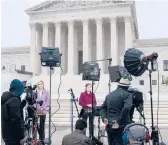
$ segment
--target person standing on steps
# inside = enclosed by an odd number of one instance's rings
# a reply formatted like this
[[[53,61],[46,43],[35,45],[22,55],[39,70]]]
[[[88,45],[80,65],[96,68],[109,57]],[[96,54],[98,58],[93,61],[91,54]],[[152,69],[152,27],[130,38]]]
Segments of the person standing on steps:
[[[91,133],[92,129],[91,127],[92,107],[92,94],[93,96],[94,107],[95,106],[97,105],[96,97],[94,93],[92,91],[91,93],[92,87],[93,86],[89,83],[88,82],[85,86],[85,91],[81,93],[79,100],[79,104],[82,108],[81,113],[82,111],[81,115],[82,119],[86,121],[87,122],[88,117],[89,119],[89,137],[91,137]]]
[[[48,113],[49,99],[49,92],[45,89],[44,84],[44,83],[41,79],[37,84],[37,97],[36,101],[38,102],[42,102],[42,104],[37,103],[36,106],[37,112],[40,122],[38,130],[39,134],[39,138],[42,144],[44,143],[45,135],[45,126],[46,114]]]

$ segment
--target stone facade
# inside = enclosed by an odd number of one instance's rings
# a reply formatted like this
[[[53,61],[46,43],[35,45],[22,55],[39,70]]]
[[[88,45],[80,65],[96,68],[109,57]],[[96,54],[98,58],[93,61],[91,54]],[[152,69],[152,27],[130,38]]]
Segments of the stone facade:
[[[48,70],[45,68],[39,68],[39,54],[41,46],[50,47],[59,47],[62,54],[62,66],[64,74],[80,74],[82,62],[93,60],[99,60],[113,57],[112,65],[116,65],[120,64],[118,57],[119,58],[124,54],[125,48],[133,47],[133,41],[138,38],[137,23],[135,9],[135,3],[132,1],[127,2],[125,1],[121,2],[105,1],[49,1],[51,2],[46,2],[25,11],[30,17],[31,39],[31,47],[30,51],[31,59],[30,67],[34,74],[48,74]],[[107,62],[99,62],[102,74],[107,73]],[[58,71],[55,71],[55,74],[58,74]]]
[[[2,69],[15,67],[17,69],[21,69],[21,65],[25,65],[25,70],[41,77],[45,80],[48,75],[48,68],[41,67],[39,54],[42,46],[51,47],[59,47],[62,54],[62,66],[64,76],[77,76],[81,73],[81,66],[83,62],[91,60],[97,60],[109,58],[112,58],[112,65],[119,65],[123,63],[123,56],[126,49],[132,47],[142,50],[146,55],[156,51],[159,55],[158,59],[160,80],[158,84],[162,84],[162,78],[168,76],[168,71],[163,68],[166,64],[162,63],[166,60],[168,60],[168,38],[147,39],[145,40],[139,39],[138,33],[135,7],[135,3],[132,1],[112,2],[114,1],[86,1],[88,2],[80,1],[74,1],[70,2],[64,1],[47,1],[25,11],[30,17],[31,41],[30,47],[10,48],[2,48]],[[108,90],[108,85],[106,85],[106,80],[108,84],[108,62],[101,62],[99,63],[101,70],[101,76],[103,79],[99,85],[101,93],[104,93],[106,89]],[[148,75],[146,72],[144,75],[135,79],[134,84],[145,84],[141,87],[149,88]],[[58,76],[60,72],[59,68],[56,68],[53,76],[57,83],[52,85],[56,87],[59,81]],[[65,77],[63,93],[67,92],[67,91],[71,85],[67,83],[67,78]],[[155,84],[158,76],[156,72],[153,72],[153,83]],[[76,90],[82,90],[84,86],[78,85]],[[78,76],[76,82],[77,85],[79,82]],[[46,86],[49,86],[49,82],[46,80],[47,84]],[[157,85],[154,85],[155,89]],[[66,88],[66,84],[68,84]]]

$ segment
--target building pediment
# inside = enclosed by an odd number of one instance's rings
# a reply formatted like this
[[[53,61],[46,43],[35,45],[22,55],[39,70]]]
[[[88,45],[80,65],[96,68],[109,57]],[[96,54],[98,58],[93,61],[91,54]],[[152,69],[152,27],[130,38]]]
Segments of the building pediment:
[[[31,13],[40,12],[45,11],[43,12],[50,11],[55,11],[66,10],[87,8],[98,7],[103,6],[107,6],[112,5],[117,6],[119,4],[128,4],[128,2],[124,1],[108,0],[110,1],[82,1],[79,0],[75,1],[48,1],[40,4],[31,8],[26,10],[26,13]]]

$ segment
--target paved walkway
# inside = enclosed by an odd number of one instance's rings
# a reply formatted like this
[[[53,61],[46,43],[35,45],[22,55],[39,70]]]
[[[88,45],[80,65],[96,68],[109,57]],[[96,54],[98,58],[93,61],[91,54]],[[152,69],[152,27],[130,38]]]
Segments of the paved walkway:
[[[71,132],[70,129],[70,128],[61,127],[57,127],[57,131],[52,135],[52,145],[60,145],[62,144],[62,140],[63,136]],[[164,142],[168,145],[168,128],[162,129],[164,128],[160,129],[162,137]],[[104,145],[108,145],[107,143],[107,139],[105,138],[103,139],[102,139],[104,143]],[[48,137],[48,127],[46,130],[46,137]],[[52,133],[54,130],[54,128],[52,128]],[[4,145],[4,143],[1,144]]]

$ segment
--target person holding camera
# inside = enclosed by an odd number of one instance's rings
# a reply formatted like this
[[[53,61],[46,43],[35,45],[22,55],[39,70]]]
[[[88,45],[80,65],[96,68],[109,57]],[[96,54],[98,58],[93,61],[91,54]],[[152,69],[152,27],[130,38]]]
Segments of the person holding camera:
[[[130,84],[130,82],[129,80],[125,78],[121,78],[118,85],[118,88],[112,92],[107,95],[104,102],[101,107],[100,112],[100,114],[105,125],[106,125],[106,129],[108,136],[108,141],[109,145],[123,145],[122,138],[123,131],[125,126],[130,123],[130,115],[129,115],[131,107],[132,107],[132,95],[128,92],[128,88]]]
[[[21,105],[21,101],[20,96],[23,94],[24,90],[24,86],[22,82],[19,80],[15,79],[11,82],[9,91],[3,93],[1,97],[1,119],[2,133],[2,137],[6,145],[18,145],[23,144],[26,142],[26,138],[24,134],[24,130],[23,115],[23,111]]]
[[[42,143],[43,143],[43,142],[45,138],[45,126],[46,114],[48,113],[49,99],[49,93],[44,87],[44,83],[42,80],[38,82],[37,85],[37,92],[36,107],[38,118],[39,116],[40,123],[38,131],[39,133],[39,138]],[[41,102],[43,103],[38,103]]]
[[[96,106],[96,104],[97,104],[95,95],[92,91],[91,93],[92,85],[89,83],[88,82],[85,86],[85,91],[81,93],[79,100],[79,104],[82,108],[80,115],[84,121],[85,119],[86,123],[89,116],[89,135],[91,138],[91,129],[92,131],[91,126],[92,108],[92,94],[93,96],[94,106]]]

